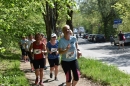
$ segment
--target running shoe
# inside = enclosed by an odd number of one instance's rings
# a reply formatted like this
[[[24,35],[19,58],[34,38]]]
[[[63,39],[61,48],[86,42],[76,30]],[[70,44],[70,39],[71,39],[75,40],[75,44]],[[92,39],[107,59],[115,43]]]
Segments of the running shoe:
[[[38,85],[38,78],[36,78],[35,83],[35,85]]]
[[[39,83],[40,86],[44,86],[43,82],[41,80]]]
[[[58,81],[58,79],[59,78],[55,77],[55,80]]]
[[[54,77],[53,76],[52,72],[51,74],[50,72],[50,78]]]
[[[45,71],[47,68],[47,66],[45,66],[44,69]]]

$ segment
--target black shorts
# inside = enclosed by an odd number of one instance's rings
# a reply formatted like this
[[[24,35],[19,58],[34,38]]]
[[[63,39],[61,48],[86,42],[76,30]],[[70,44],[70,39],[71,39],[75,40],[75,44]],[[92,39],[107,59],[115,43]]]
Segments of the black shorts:
[[[22,50],[22,54],[23,56],[27,56],[27,53],[25,49],[20,49]]]
[[[45,58],[41,58],[43,59],[37,59],[39,60],[34,59],[33,61],[33,65],[35,69],[44,68],[45,66]]]
[[[66,76],[66,80],[67,82],[71,82],[72,77],[71,74],[71,69],[72,71],[75,82],[76,81],[80,80],[79,79],[80,74],[79,70],[78,61],[76,60],[72,60],[74,61],[61,61],[61,64],[63,69]]]
[[[48,59],[48,60],[50,67],[54,67],[56,64],[58,67],[59,63],[59,58],[54,58],[56,59]]]

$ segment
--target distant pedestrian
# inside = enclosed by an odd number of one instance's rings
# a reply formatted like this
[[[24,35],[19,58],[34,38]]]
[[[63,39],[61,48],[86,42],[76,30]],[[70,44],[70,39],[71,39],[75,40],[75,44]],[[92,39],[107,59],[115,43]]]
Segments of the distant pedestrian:
[[[24,60],[24,62],[27,62],[28,61],[26,49],[26,45],[28,40],[27,40],[25,36],[22,36],[22,39],[19,44],[20,44],[22,53],[22,57]]]
[[[77,57],[78,59],[81,55],[81,53],[78,48],[78,45],[76,37],[70,35],[70,27],[67,25],[65,25],[62,30],[64,34],[63,39],[62,37],[59,41],[59,45],[58,48],[59,52],[61,55],[61,64],[63,69],[66,76],[66,86],[71,86],[76,86],[76,85],[79,80],[80,73],[78,63]],[[72,81],[72,85],[71,85],[71,81]],[[72,76],[71,74],[72,71]],[[73,76],[73,81],[72,79]]]
[[[44,45],[42,41],[41,43],[41,35],[42,34],[38,33],[35,35],[35,39],[36,41],[31,44],[29,51],[31,52],[31,50],[33,50],[33,54],[32,55],[34,60],[33,61],[33,65],[35,69],[35,74],[36,78],[35,81],[35,85],[39,85],[38,84],[41,86],[45,86],[43,84],[42,78],[43,80],[43,70],[45,65],[44,61],[45,63],[45,58],[44,54],[47,53],[45,43]],[[39,83],[39,79],[40,77],[40,81]]]
[[[42,39],[41,37],[41,42],[43,42],[46,46],[47,42],[47,39],[45,38],[43,33],[41,33]],[[45,52],[44,56],[45,54],[45,65],[44,70],[48,69],[47,68],[46,63],[47,58],[47,54]]]
[[[30,62],[31,69],[32,73],[34,71],[33,62],[32,52],[33,53],[32,49],[30,53],[29,50],[29,49],[31,45],[35,40],[35,38],[34,40],[32,33],[31,35],[30,33],[29,38],[27,42],[26,48],[27,50],[25,51],[27,51]]]
[[[111,47],[113,45],[114,41],[114,39],[112,35],[110,35],[110,39]]]
[[[124,49],[124,40],[125,42],[124,38],[124,34],[122,32],[121,30],[118,35],[119,41],[119,50],[122,44],[122,48]]]
[[[76,37],[78,41],[78,34],[76,34]]]
[[[79,36],[81,37],[81,32],[79,32]]]
[[[53,79],[58,80],[57,76],[58,72],[59,60],[59,56],[58,47],[58,43],[59,43],[57,39],[57,35],[54,33],[51,34],[51,39],[47,44],[48,60],[50,67],[50,78],[54,77],[53,76],[53,70],[54,72],[55,78]]]

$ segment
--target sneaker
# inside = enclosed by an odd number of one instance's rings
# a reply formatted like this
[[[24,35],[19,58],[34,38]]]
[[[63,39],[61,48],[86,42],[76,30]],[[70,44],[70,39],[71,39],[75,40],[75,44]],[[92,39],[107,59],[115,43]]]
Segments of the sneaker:
[[[41,80],[39,83],[40,86],[44,86],[43,82]]]
[[[55,80],[58,81],[58,79],[59,78],[55,77]]]
[[[44,69],[45,70],[48,68],[45,66]]]
[[[54,77],[53,76],[52,72],[51,74],[50,72],[50,78]]]
[[[36,86],[38,83],[38,78],[36,78],[35,83]]]

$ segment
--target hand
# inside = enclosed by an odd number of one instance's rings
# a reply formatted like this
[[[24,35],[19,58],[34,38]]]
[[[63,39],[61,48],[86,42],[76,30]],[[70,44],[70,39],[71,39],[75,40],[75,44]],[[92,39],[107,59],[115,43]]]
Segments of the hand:
[[[66,48],[67,50],[70,49],[71,45],[69,43]]]
[[[77,58],[79,59],[82,55],[83,54],[79,51],[77,51]]]
[[[51,50],[49,53],[52,54]]]
[[[56,54],[57,55],[60,53],[57,51]]]

